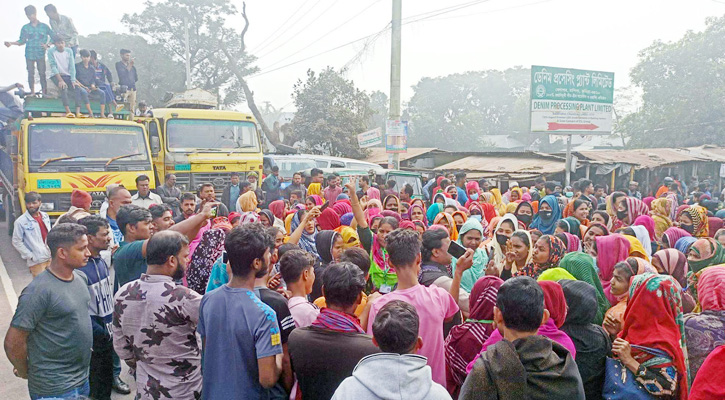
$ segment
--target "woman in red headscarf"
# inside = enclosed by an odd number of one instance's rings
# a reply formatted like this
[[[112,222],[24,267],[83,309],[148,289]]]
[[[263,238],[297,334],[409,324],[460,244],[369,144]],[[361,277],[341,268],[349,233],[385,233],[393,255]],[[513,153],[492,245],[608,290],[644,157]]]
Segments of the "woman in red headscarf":
[[[618,338],[613,342],[612,351],[623,365],[633,373],[636,379],[648,393],[654,396],[686,400],[688,396],[688,372],[686,364],[687,350],[683,321],[681,297],[681,287],[672,276],[646,273],[633,277],[629,291],[630,297],[624,316],[624,324]],[[663,354],[656,354],[643,348],[653,349]]]

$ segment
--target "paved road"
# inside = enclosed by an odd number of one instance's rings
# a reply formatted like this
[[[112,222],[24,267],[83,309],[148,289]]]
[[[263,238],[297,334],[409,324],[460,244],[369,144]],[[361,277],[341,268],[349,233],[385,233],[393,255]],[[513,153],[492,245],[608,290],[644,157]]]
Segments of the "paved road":
[[[5,334],[9,326],[17,301],[17,297],[32,280],[32,276],[17,252],[12,246],[6,222],[0,222],[0,340],[4,340]],[[27,381],[14,377],[12,366],[3,350],[0,359],[0,399],[28,399]],[[132,394],[124,396],[114,393],[113,400],[129,400],[134,398],[135,384],[132,377],[128,376],[125,365],[122,374],[122,379],[132,387]]]

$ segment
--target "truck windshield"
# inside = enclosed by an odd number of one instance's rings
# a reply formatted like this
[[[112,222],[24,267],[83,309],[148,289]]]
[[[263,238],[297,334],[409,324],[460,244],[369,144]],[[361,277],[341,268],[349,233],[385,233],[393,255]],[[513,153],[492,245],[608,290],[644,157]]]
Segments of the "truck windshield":
[[[179,119],[171,119],[167,123],[168,150],[181,152],[198,150],[211,151],[217,151],[260,152],[257,135],[256,126],[253,122],[237,121],[213,120]]]
[[[106,163],[115,157],[131,154],[136,155],[120,159],[114,163],[128,163],[148,160],[148,154],[142,127],[105,125],[38,124],[31,124],[29,132],[29,152],[31,164],[39,165],[44,163],[63,164],[80,163],[89,161]]]

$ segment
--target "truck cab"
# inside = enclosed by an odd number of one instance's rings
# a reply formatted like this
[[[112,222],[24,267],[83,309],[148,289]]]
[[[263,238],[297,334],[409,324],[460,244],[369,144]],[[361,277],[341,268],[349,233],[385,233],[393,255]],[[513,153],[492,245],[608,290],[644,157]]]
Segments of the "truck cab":
[[[121,184],[131,191],[136,189],[135,178],[143,174],[151,176],[150,187],[155,188],[150,148],[144,127],[134,122],[120,119],[58,117],[58,110],[63,110],[59,100],[26,98],[24,116],[9,127],[10,133],[2,136],[4,146],[0,154],[0,178],[5,190],[4,205],[11,220],[25,212],[24,195],[31,190],[42,194],[41,210],[56,218],[70,209],[71,192],[75,189],[89,192],[93,198],[91,210],[98,211],[105,198],[106,185]],[[116,118],[126,118],[127,115],[117,114]]]

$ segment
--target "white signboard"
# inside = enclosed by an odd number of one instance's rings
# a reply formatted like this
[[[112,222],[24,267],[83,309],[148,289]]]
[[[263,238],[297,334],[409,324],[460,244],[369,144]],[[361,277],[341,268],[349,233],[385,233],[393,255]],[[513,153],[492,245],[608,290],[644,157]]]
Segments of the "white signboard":
[[[375,128],[377,129],[370,130],[357,135],[358,143],[360,148],[364,148],[376,146],[382,144],[382,132],[380,128]]]

